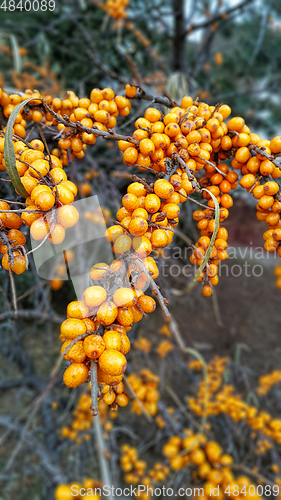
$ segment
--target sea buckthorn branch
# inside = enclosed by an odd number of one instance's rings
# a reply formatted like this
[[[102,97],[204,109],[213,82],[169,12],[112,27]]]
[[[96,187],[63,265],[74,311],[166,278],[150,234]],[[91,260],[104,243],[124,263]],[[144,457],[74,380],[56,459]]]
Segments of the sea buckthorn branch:
[[[83,125],[79,120],[77,123],[72,122],[67,115],[61,116],[52,109],[43,99],[42,103],[45,109],[54,117],[57,122],[62,124],[66,126],[66,127],[70,127],[80,132],[85,132],[89,134],[94,134],[94,135],[103,137],[105,139],[114,139],[118,141],[122,140],[131,142],[136,145],[139,143],[136,141],[130,136],[125,136],[121,134],[117,134],[112,131],[106,131],[100,130],[95,126],[91,127],[87,127]],[[67,135],[67,130],[66,133]]]
[[[152,418],[145,407],[143,403],[137,395],[134,390],[127,376],[124,375],[124,379],[125,383],[128,387],[129,391],[134,399],[137,403],[142,413],[148,421],[149,423],[153,423],[153,419]]]
[[[93,416],[97,416],[98,414],[98,391],[99,393],[97,378],[97,364],[96,360],[92,359],[90,363],[90,370],[91,390],[91,412]]]
[[[148,93],[139,86],[138,85],[134,87],[138,88],[138,92],[132,97],[131,96],[132,99],[143,100],[151,102],[151,104],[159,104],[163,105],[168,108],[172,108],[176,106],[178,104],[167,96],[152,96],[154,95]]]
[[[281,169],[281,164],[274,158],[276,158],[275,155],[271,154],[268,154],[268,153],[265,148],[266,147],[259,147],[253,144],[254,145],[250,145],[249,148],[250,152],[254,151],[257,154],[271,161],[277,168]],[[277,153],[278,155],[280,154],[278,153]]]
[[[205,28],[217,22],[218,21],[226,20],[231,13],[241,9],[254,0],[245,0],[239,4],[235,6],[225,10],[225,11],[210,18],[197,24],[192,24],[187,28],[186,33],[187,35],[196,30],[200,29]]]
[[[169,323],[171,320],[171,315],[168,309],[167,304],[167,299],[164,298],[160,290],[160,288],[155,282],[144,265],[141,259],[135,256],[132,259],[137,261],[138,265],[148,280],[153,293],[157,298],[164,314],[165,318],[165,320]]]
[[[177,159],[178,163],[182,165],[187,173],[189,181],[191,182],[192,186],[197,192],[201,192],[201,189],[197,181],[194,177],[193,173],[190,170],[187,165],[184,161],[179,155],[178,153],[173,153],[174,157]]]

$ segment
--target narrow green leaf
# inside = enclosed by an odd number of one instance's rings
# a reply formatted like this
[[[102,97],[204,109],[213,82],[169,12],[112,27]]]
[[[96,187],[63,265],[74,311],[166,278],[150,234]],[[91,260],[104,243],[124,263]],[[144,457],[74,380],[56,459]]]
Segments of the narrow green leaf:
[[[10,40],[12,50],[13,54],[14,65],[14,69],[17,74],[21,73],[22,66],[22,62],[19,50],[19,45],[16,36],[10,33],[8,33],[0,31],[0,36],[2,37],[9,38]]]
[[[14,64],[14,68],[17,74],[20,74],[21,72],[22,65],[21,62],[21,58],[19,50],[19,46],[17,40],[17,38],[12,34],[10,34],[10,38],[13,54]]]
[[[4,158],[7,171],[11,181],[14,187],[18,194],[25,198],[29,197],[29,193],[25,189],[22,183],[18,172],[16,166],[16,158],[14,149],[13,144],[13,129],[16,117],[21,110],[26,104],[34,99],[34,97],[27,99],[15,107],[10,116],[8,120],[5,133],[4,150]]]
[[[198,270],[194,278],[194,281],[198,281],[199,278],[201,273],[205,267],[208,261],[212,251],[216,237],[218,230],[219,226],[220,210],[219,205],[215,197],[208,189],[204,188],[202,190],[208,192],[211,196],[215,204],[215,226],[208,249],[204,257],[203,261]]]

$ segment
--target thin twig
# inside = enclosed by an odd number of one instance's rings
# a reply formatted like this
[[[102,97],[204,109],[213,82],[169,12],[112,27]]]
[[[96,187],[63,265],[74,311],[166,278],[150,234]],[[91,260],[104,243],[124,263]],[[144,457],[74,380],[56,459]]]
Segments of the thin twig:
[[[130,383],[125,375],[123,375],[123,379],[125,382],[129,390],[129,391],[133,397],[137,402],[144,416],[145,416],[149,423],[153,423],[153,420],[149,413],[147,411],[142,402],[137,396]]]
[[[98,414],[98,392],[97,371],[97,363],[93,358],[91,361],[90,368],[91,388],[91,413],[95,418]]]

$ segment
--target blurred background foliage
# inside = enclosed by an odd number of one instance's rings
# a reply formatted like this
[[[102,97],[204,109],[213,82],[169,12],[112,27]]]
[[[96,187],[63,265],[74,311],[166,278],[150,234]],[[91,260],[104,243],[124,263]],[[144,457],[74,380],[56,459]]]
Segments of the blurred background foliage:
[[[71,89],[82,95],[86,95],[94,85],[100,86],[114,83],[115,87],[119,84],[105,68],[111,69],[121,81],[136,81],[145,86],[151,86],[156,92],[169,93],[176,97],[181,94],[180,81],[192,94],[209,103],[228,102],[238,115],[242,113],[258,132],[263,121],[262,128],[273,134],[280,117],[279,93],[281,82],[280,68],[281,62],[280,44],[281,6],[279,1],[249,0],[244,2],[216,0],[185,1],[181,0],[161,1],[131,0],[126,10],[126,18],[114,19],[105,12],[101,2],[86,0],[60,0],[56,5],[54,12],[1,12],[0,30],[1,83],[8,87],[20,90],[26,87],[35,87],[62,95],[66,89]],[[16,71],[16,59],[20,60],[20,72]],[[16,39],[17,51],[12,41],[11,35]],[[184,28],[184,35],[180,33],[179,27]]]

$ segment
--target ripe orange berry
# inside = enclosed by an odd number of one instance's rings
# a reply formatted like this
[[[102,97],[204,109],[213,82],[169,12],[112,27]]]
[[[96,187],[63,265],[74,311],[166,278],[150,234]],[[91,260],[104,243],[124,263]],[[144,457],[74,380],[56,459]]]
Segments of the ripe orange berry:
[[[133,248],[137,254],[141,256],[141,257],[145,257],[149,255],[152,251],[152,247],[151,243],[147,237],[143,236],[137,236],[133,238],[133,243],[132,241]]]
[[[145,138],[140,141],[139,146],[140,153],[144,155],[145,156],[150,156],[155,152],[155,148],[154,144],[150,139],[146,138]]]
[[[141,217],[135,217],[131,219],[130,219],[129,223],[127,227],[131,235],[140,236],[147,232],[148,226],[148,224],[146,220]],[[122,224],[124,224],[124,220],[123,218]]]
[[[127,288],[123,287],[115,291],[113,295],[113,302],[119,307],[129,307],[135,304],[135,303],[137,299],[136,293],[131,288]]]
[[[108,264],[104,263],[98,263],[91,267],[90,272],[89,274],[91,279],[96,280],[100,280],[106,273],[107,272],[106,269],[110,269],[109,268]]]
[[[135,305],[131,307],[131,310],[133,314],[133,323],[137,323],[138,322],[143,318],[143,314],[138,306],[139,305]]]
[[[237,162],[241,163],[245,163],[251,158],[251,154],[248,148],[246,147],[240,147],[237,151],[235,155],[235,158]]]
[[[252,174],[248,174],[246,175],[245,175],[241,178],[240,183],[241,186],[246,189],[251,188],[255,183],[256,179],[254,175]]]
[[[164,179],[158,179],[154,184],[154,193],[160,198],[166,199],[170,197],[173,194],[174,190],[173,185],[168,181]]]
[[[98,363],[101,370],[105,373],[115,376],[122,375],[125,371],[127,366],[127,362],[125,356],[121,352],[114,350],[105,350],[99,358]]]
[[[41,217],[40,219],[36,220],[31,223],[30,233],[32,237],[36,240],[40,240],[44,239],[47,235],[50,229],[46,221]]]
[[[21,245],[21,246],[25,245],[26,241],[26,239],[22,232],[16,229],[10,229],[7,234],[7,238],[14,244],[12,245]]]
[[[90,335],[84,339],[84,351],[88,358],[93,359],[99,358],[104,351],[105,349],[105,344],[103,339],[104,338],[99,335],[95,334],[94,335]]]
[[[148,219],[148,212],[143,208],[139,208],[135,210],[134,210],[131,215],[132,215],[132,218],[136,217],[140,217],[146,220]]]
[[[279,185],[275,182],[271,181],[264,183],[264,190],[265,194],[269,195],[273,195],[272,196],[278,193],[279,189]]]
[[[219,185],[220,191],[223,193],[227,193],[231,191],[231,184],[227,181],[229,180],[224,179]]]
[[[88,377],[89,371],[87,367],[84,363],[72,363],[65,371],[63,376],[63,380],[66,386],[70,388],[74,388],[79,386],[85,382],[87,381]]]
[[[144,115],[145,119],[149,121],[150,123],[154,123],[160,121],[161,119],[161,112],[158,110],[154,108],[150,107],[151,108],[147,108]]]
[[[137,161],[138,156],[138,152],[137,149],[132,146],[131,146],[124,151],[123,156],[123,161],[125,165],[129,166],[133,166]]]
[[[155,229],[152,234],[151,241],[152,246],[155,248],[161,248],[166,246],[168,241],[168,237],[165,230],[163,229]]]
[[[85,334],[87,330],[86,331],[86,326],[84,322],[82,320],[74,318],[70,318],[72,319],[67,319],[61,324],[60,333],[62,338],[73,340],[75,338],[79,335]]]
[[[104,371],[101,370],[99,366],[98,365],[97,375],[98,383],[102,384],[106,384],[113,387],[118,384],[122,381],[122,375],[116,375],[114,376],[104,372]]]
[[[47,160],[40,159],[32,162],[31,167],[29,167],[28,171],[33,177],[38,179],[42,177],[42,176],[46,176],[50,169],[50,166]]]
[[[204,285],[203,290],[202,288],[202,292],[203,296],[208,297],[210,297],[212,294],[212,289],[210,285]]]
[[[56,245],[62,243],[65,237],[65,231],[64,227],[60,224],[55,224],[48,238],[52,244]],[[37,222],[36,220],[35,224]]]
[[[121,338],[121,345],[120,352],[125,355],[130,351],[130,341],[128,337],[125,333],[120,332]],[[132,309],[135,307],[134,305]]]
[[[105,232],[105,237],[107,241],[114,242],[118,237],[119,236],[123,234],[124,230],[121,226],[117,225],[116,225],[109,227]],[[129,212],[128,213],[129,215]]]
[[[262,185],[259,185],[255,186],[255,187],[252,192],[254,197],[254,198],[259,199],[265,194],[264,191],[264,186]]]
[[[63,280],[59,279],[52,279],[50,282],[50,288],[55,291],[60,290],[63,285]]]
[[[78,190],[75,184],[72,182],[68,180],[66,180],[61,182],[61,185],[67,188],[72,193],[74,197],[77,195]]]
[[[135,97],[135,96],[137,92],[137,88],[136,86],[132,86],[128,84],[126,84],[125,89],[126,96],[129,98],[131,98]]]
[[[115,399],[116,399],[116,395],[114,391],[110,392],[107,392],[103,397],[103,401],[109,406],[114,403]]]
[[[71,486],[66,484],[61,484],[56,488],[55,493],[55,500],[72,500],[73,498],[72,492],[71,490]],[[61,100],[59,99],[58,99],[59,101]]]
[[[72,227],[78,222],[79,218],[79,213],[77,209],[72,205],[64,205],[66,206],[59,207],[57,211],[57,219],[60,224],[65,228],[70,228]]]
[[[21,274],[25,271],[26,267],[26,261],[23,255],[19,254],[21,253],[17,251],[13,253],[14,259],[14,263],[12,264],[13,263],[9,261],[9,256],[7,252],[3,255],[2,262],[2,267],[7,270],[11,269],[15,274]]]
[[[113,247],[112,249],[114,253],[118,255],[121,254],[126,251],[130,250],[132,242],[132,241],[129,235],[127,235],[123,234],[123,235],[118,236],[114,243]]]
[[[127,194],[123,196],[122,200],[122,204],[124,208],[130,212],[132,212],[139,207],[139,202],[137,196],[131,193],[127,193]]]
[[[105,344],[105,347],[107,350],[110,349],[116,350],[121,352],[122,342],[122,338],[119,332],[113,330],[109,330],[104,333],[103,337],[102,337]]]
[[[265,210],[269,209],[273,204],[274,203],[274,199],[273,196],[265,195],[260,198],[258,203],[259,207]]]
[[[274,168],[274,164],[269,160],[264,160],[262,161],[261,161],[259,169],[260,169],[260,173],[265,176],[271,175],[273,172]]]
[[[43,211],[47,211],[51,209],[54,206],[55,200],[54,196],[51,193],[44,191],[37,195],[34,201],[35,204],[38,209]]]
[[[243,118],[241,117],[235,117],[230,119],[227,126],[229,131],[235,131],[239,132],[241,131],[245,124],[245,122]]]
[[[118,308],[116,306],[113,302],[104,302],[99,308],[97,314],[97,321],[106,326],[112,324],[115,320],[117,316],[118,312]]]
[[[73,301],[68,304],[67,309],[67,316],[71,318],[75,318],[80,319],[86,318],[89,314],[90,313],[89,309],[84,302],[80,301]]]
[[[117,406],[123,407],[127,406],[129,402],[129,399],[127,395],[123,393],[122,394],[118,394],[116,398],[116,403],[119,405]]]
[[[147,192],[145,187],[142,183],[138,182],[134,182],[130,184],[127,189],[127,193],[129,193],[133,194],[138,197],[143,196],[145,196]]]
[[[277,153],[281,152],[281,136],[277,136],[273,138],[270,143],[270,149],[272,153]]]
[[[75,363],[82,363],[86,360],[86,356],[83,345],[83,341],[81,340],[77,342],[76,342],[64,356],[64,359],[71,361]],[[63,343],[63,344],[61,348],[61,353],[63,353],[71,342],[73,341],[69,340],[68,340]]]
[[[145,199],[145,202],[144,207],[146,211],[150,213],[154,213],[158,211],[160,207],[161,204],[160,199],[156,194],[148,194]]]
[[[141,308],[143,312],[148,313],[149,313],[153,312],[156,308],[156,304],[155,300],[151,297],[146,295],[141,295],[138,300],[138,304]]]
[[[176,219],[179,215],[180,211],[180,207],[176,204],[168,203],[170,204],[167,204],[163,205],[162,211],[165,212],[168,219]]]
[[[132,308],[118,308],[117,321],[123,326],[131,326],[134,320],[133,313],[131,309]]]
[[[98,307],[99,306],[106,300],[107,296],[107,294],[104,288],[100,286],[91,286],[86,289],[83,294],[84,300],[86,305],[90,308]]]
[[[58,184],[60,185],[57,185],[58,194],[59,194],[58,200],[64,205],[66,205],[72,203],[74,200],[74,195],[72,191],[66,186],[62,184]]]

